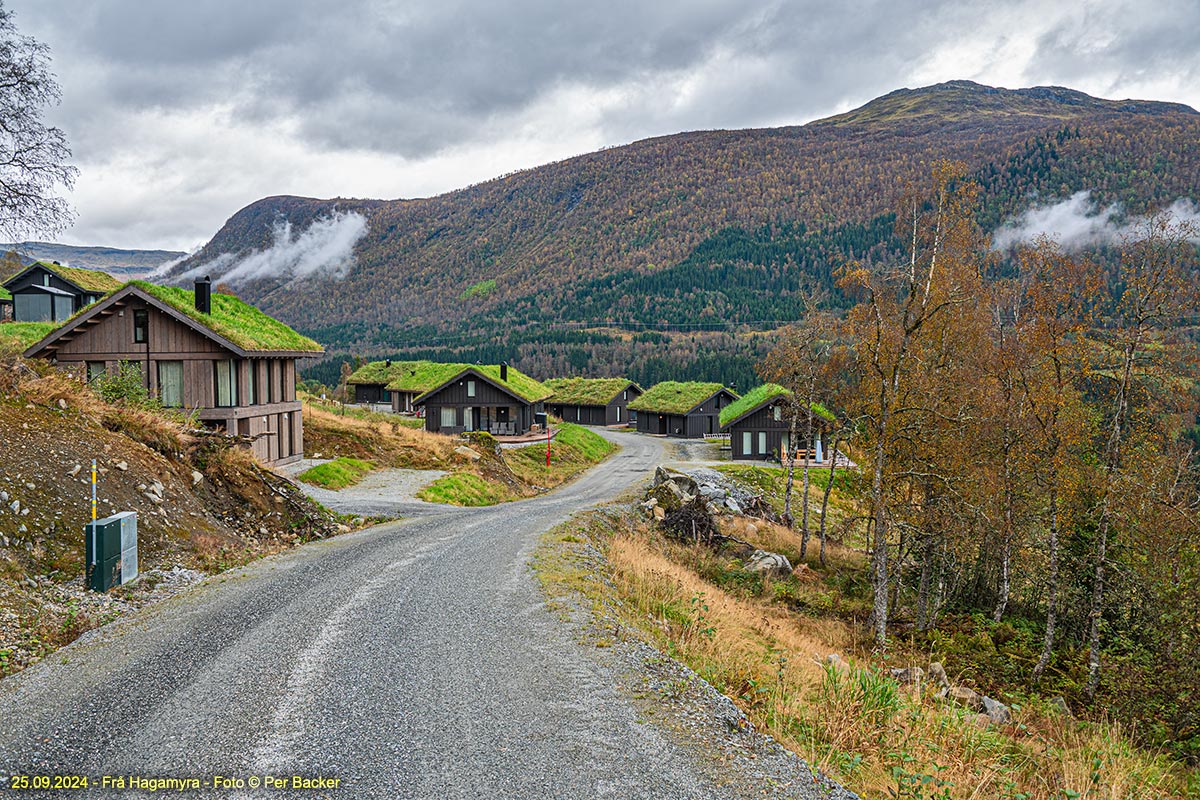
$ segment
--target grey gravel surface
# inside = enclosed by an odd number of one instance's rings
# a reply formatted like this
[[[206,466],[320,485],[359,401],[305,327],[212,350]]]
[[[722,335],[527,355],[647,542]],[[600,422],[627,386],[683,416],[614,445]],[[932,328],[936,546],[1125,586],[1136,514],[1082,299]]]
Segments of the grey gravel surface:
[[[457,509],[322,541],[224,575],[87,636],[22,673],[0,682],[0,795],[10,775],[87,775],[94,786],[105,775],[200,779],[201,788],[186,797],[505,798],[703,798],[736,796],[707,773],[692,754],[646,720],[619,683],[615,669],[577,642],[571,628],[547,609],[527,564],[541,533],[578,510],[610,499],[646,476],[662,455],[661,441],[628,434],[605,433],[622,444],[622,452],[577,481],[551,495],[486,509]],[[338,779],[337,788],[312,790],[250,788],[265,775]],[[156,797],[176,791],[92,790],[20,793],[26,797]],[[244,788],[212,788],[217,775],[247,782]],[[759,796],[809,796],[762,787]]]
[[[443,504],[427,503],[416,498],[416,494],[423,488],[447,473],[439,470],[423,470],[387,468],[369,472],[358,484],[335,491],[297,481],[297,485],[310,497],[338,513],[377,517],[410,517],[444,513],[447,507]],[[294,477],[310,467],[328,460],[306,459],[284,468],[285,473]]]

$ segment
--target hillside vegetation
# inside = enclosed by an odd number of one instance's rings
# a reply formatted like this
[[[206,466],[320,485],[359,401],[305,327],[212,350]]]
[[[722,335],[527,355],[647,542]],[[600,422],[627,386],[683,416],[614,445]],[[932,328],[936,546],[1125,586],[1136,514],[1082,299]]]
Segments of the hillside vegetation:
[[[845,257],[875,262],[900,250],[889,214],[896,198],[938,158],[961,159],[983,187],[981,220],[987,230],[1030,205],[1090,189],[1099,203],[1123,202],[1135,213],[1197,194],[1194,176],[1200,172],[1200,116],[1187,107],[1162,103],[1104,101],[1064,89],[1044,88],[1007,92],[963,81],[891,94],[849,114],[795,128],[685,133],[642,141],[531,169],[432,198],[386,201],[266,198],[236,213],[208,245],[179,270],[270,244],[272,226],[285,219],[299,229],[335,208],[365,213],[370,228],[356,248],[357,263],[342,280],[315,279],[282,292],[272,279],[241,287],[246,297],[335,350],[485,362],[507,361],[538,376],[624,374],[644,385],[680,375],[748,386],[763,341],[731,333],[703,333],[731,324],[767,330],[801,315],[809,298],[826,305],[847,305],[833,274]]]

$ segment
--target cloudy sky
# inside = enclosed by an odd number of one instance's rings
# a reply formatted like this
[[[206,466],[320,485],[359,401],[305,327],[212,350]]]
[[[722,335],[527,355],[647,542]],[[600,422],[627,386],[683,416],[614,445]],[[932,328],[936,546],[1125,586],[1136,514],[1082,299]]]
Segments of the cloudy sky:
[[[79,220],[58,240],[78,244],[190,250],[206,241],[232,212],[270,194],[390,198],[426,196],[579,153],[682,130],[797,124],[852,108],[890,90],[964,78],[998,86],[1067,85],[1102,97],[1171,100],[1200,107],[1200,0],[733,0],[566,2],[559,0],[4,0],[20,30],[49,45],[64,97],[50,118],[67,132],[81,176],[71,195]]]

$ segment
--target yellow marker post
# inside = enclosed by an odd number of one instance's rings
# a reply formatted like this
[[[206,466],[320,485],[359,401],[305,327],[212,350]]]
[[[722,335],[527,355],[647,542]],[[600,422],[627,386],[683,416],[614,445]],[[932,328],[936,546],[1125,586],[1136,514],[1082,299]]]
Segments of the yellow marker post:
[[[97,519],[97,461],[92,459],[91,482],[92,496],[91,500],[92,520],[94,523]]]

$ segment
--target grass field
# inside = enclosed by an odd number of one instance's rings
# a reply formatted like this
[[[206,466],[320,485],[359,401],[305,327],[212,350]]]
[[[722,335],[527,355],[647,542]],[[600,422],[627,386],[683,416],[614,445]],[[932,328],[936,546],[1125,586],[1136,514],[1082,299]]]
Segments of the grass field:
[[[297,475],[298,479],[307,483],[327,489],[337,491],[358,483],[374,466],[371,462],[347,457],[340,457],[331,461],[312,467]]]

